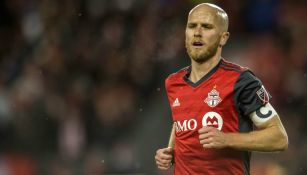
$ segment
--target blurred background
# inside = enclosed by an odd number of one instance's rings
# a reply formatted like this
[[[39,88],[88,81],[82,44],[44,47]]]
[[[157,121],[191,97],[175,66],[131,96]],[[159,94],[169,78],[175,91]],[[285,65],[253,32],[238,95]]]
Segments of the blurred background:
[[[300,175],[307,174],[307,120],[306,116],[307,100],[307,41],[306,37],[307,27],[307,5],[305,0],[253,0],[241,1],[159,0],[153,1],[135,0],[0,0],[0,175],[156,175],[169,175],[171,171],[162,172],[156,169],[154,161],[155,150],[167,145],[172,123],[171,116],[164,88],[164,80],[168,75],[189,64],[189,60],[184,47],[184,36],[187,14],[192,7],[201,2],[212,2],[220,6],[229,14],[231,38],[223,50],[223,57],[252,69],[263,82],[273,97],[273,104],[279,113],[288,133],[290,141],[289,150],[278,154],[253,153],[252,162],[252,175]]]

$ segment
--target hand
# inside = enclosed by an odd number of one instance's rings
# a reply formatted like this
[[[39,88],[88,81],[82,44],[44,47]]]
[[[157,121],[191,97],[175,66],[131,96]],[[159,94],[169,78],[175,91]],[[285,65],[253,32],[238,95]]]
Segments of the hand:
[[[199,136],[200,144],[202,144],[203,148],[207,149],[208,148],[212,148],[219,149],[224,148],[227,146],[226,139],[226,134],[217,129],[218,128],[212,127],[207,127],[203,126],[198,132],[199,132]]]
[[[164,148],[157,150],[155,157],[157,167],[162,170],[166,170],[170,168],[172,164],[173,154],[173,148],[169,147],[168,148]]]

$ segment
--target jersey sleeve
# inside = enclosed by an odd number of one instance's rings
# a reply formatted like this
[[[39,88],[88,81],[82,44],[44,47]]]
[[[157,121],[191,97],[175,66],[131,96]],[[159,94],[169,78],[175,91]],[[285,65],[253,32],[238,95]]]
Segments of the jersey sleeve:
[[[237,81],[234,88],[234,100],[237,108],[239,112],[245,116],[246,116],[263,106],[271,100],[271,96],[269,94],[266,90],[262,83],[250,70],[242,72]]]

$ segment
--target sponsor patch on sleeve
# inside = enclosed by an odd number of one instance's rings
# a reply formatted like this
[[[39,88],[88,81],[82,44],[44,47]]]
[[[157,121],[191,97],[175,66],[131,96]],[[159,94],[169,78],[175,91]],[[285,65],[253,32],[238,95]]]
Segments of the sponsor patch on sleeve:
[[[269,95],[267,91],[266,90],[263,85],[262,85],[260,89],[256,92],[259,98],[263,103],[264,104],[268,103],[269,101]]]

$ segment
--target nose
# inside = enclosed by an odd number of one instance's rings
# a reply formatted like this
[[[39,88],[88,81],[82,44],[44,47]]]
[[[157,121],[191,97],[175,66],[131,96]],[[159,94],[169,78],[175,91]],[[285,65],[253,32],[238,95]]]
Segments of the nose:
[[[201,29],[202,31],[201,27],[196,27],[194,31],[194,37],[201,37],[202,36],[202,32]]]

